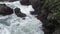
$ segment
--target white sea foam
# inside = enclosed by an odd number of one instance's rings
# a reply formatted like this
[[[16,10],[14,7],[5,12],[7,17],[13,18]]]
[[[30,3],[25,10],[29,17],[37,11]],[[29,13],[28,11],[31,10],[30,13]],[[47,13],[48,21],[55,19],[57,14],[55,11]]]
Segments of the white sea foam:
[[[8,17],[3,19],[2,17],[0,20],[2,19],[3,20],[6,19],[5,23],[7,23],[11,25],[9,26],[4,25],[6,26],[3,25],[0,25],[2,27],[4,28],[3,32],[6,31],[4,32],[8,32],[5,34],[9,34],[8,33],[11,34],[44,34],[44,32],[42,30],[42,22],[32,15],[31,16],[30,11],[34,11],[34,8],[33,10],[32,5],[27,5],[29,6],[23,5],[21,5],[19,1],[14,1],[16,2],[9,2],[5,3],[7,6],[13,9],[15,9],[17,7],[21,9],[21,12],[27,15],[25,18],[25,20],[24,20],[21,18],[16,16],[14,12],[13,14],[8,16],[7,14]],[[4,17],[4,16],[3,15],[3,17]],[[4,21],[2,21],[2,22],[3,22]],[[5,27],[3,27],[3,26],[4,26]],[[0,29],[0,31],[1,31],[1,30]],[[1,34],[1,33],[0,32],[0,34]],[[4,34],[5,33],[3,33],[3,34]]]

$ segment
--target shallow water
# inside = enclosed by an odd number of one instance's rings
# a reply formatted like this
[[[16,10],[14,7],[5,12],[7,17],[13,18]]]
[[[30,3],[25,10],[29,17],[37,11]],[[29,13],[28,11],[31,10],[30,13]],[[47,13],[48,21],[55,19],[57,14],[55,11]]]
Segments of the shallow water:
[[[42,22],[35,17],[35,16],[30,14],[30,11],[34,11],[34,8],[33,10],[32,5],[27,5],[29,6],[23,5],[21,5],[19,1],[14,1],[16,2],[6,2],[8,3],[5,2],[6,5],[11,8],[14,9],[17,7],[21,9],[21,12],[27,15],[28,16],[24,17],[26,19],[20,18],[22,17],[17,17],[14,12],[12,15],[2,16],[0,18],[0,34],[44,34],[44,32],[42,30]],[[13,9],[13,11],[14,11],[14,10]]]

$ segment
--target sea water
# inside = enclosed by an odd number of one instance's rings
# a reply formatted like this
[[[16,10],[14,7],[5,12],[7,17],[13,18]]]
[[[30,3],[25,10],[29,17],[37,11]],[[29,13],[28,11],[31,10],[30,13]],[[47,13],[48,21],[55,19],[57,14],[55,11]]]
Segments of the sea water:
[[[15,8],[20,8],[22,13],[26,14],[28,16],[24,17],[26,19],[20,18],[22,17],[17,17],[15,13],[12,13],[14,14],[4,16],[0,15],[0,34],[44,34],[43,30],[41,29],[43,29],[42,26],[42,22],[35,17],[35,16],[30,14],[30,11],[34,11],[34,8],[33,10],[32,5],[27,5],[29,6],[25,5],[23,5],[18,1],[14,1],[16,2],[2,2],[3,5],[4,3],[9,7],[12,9],[13,9],[13,12]],[[0,4],[1,4],[1,3],[0,2]]]

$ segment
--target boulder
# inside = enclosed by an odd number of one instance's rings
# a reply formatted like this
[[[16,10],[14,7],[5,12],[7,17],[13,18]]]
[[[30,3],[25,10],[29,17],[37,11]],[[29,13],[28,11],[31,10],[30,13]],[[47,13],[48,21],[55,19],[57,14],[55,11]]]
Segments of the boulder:
[[[0,15],[4,15],[3,16],[12,14],[13,13],[13,9],[12,9],[8,7],[4,4],[0,4]]]
[[[22,14],[19,8],[15,8],[15,14],[19,17],[26,17],[26,16],[23,12]]]

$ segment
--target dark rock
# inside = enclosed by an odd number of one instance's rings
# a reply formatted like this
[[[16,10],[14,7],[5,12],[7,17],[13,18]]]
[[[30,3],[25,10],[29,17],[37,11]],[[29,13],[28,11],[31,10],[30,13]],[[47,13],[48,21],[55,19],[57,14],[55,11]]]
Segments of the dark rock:
[[[19,0],[9,0],[9,2],[12,2],[17,1]]]
[[[30,5],[30,4],[29,0],[22,0],[21,3],[23,5]]]
[[[45,30],[44,28],[45,34],[52,34],[55,30],[57,26],[58,25],[59,25],[57,21],[55,20],[47,20],[47,24],[46,22],[44,25]]]
[[[38,15],[36,18],[42,21],[44,29],[43,29],[45,34],[52,34],[53,32],[54,34],[60,34],[60,30],[59,29],[57,29],[58,31],[55,30],[58,27],[59,23],[57,22],[57,20],[54,19],[47,19],[48,15],[51,13],[51,10],[48,10],[49,9],[49,7],[46,7],[47,5],[45,7],[45,0],[23,0],[21,2],[22,5],[30,5],[31,4],[35,10],[34,12],[31,12],[32,15]],[[22,14],[19,8],[17,8],[15,9],[15,12],[18,17],[25,17],[26,15],[22,13]],[[12,0],[12,1],[15,1],[15,0]],[[2,0],[0,0],[1,2]],[[10,1],[11,1],[11,0]],[[20,1],[20,0],[19,1]],[[44,6],[43,5],[44,5]]]
[[[1,1],[6,1],[13,2],[18,0],[0,0]]]
[[[59,24],[57,20],[53,19],[47,19],[48,15],[51,13],[52,13],[50,9],[49,11],[49,7],[45,8],[46,6],[45,7],[42,5],[46,5],[44,3],[46,2],[43,0],[29,0],[29,1],[35,10],[35,11],[30,13],[33,15],[37,15],[37,17],[36,18],[42,21],[44,29],[43,29],[45,34],[52,34],[58,26]]]
[[[19,8],[15,8],[15,14],[19,17],[26,17],[26,16],[23,12],[22,14]]]
[[[0,4],[0,15],[4,15],[3,16],[12,14],[13,13],[13,9],[12,9],[8,7],[4,4]]]
[[[54,33],[52,34],[60,34],[60,28],[56,29]]]
[[[39,7],[40,3],[40,0],[29,0],[30,4],[32,5],[35,10],[39,8],[36,7]]]

